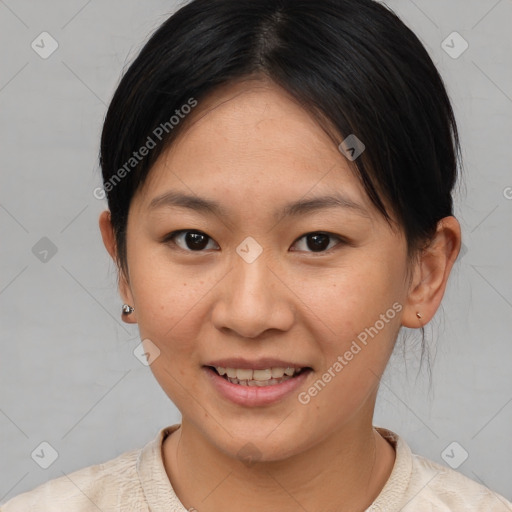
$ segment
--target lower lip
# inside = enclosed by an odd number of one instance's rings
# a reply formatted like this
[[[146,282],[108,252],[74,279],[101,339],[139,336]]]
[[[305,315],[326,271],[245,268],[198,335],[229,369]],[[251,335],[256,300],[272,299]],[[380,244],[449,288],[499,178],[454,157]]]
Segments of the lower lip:
[[[246,386],[232,383],[219,375],[215,371],[208,367],[203,367],[208,377],[211,381],[218,392],[224,397],[237,404],[250,407],[267,405],[275,403],[289,395],[302,385],[312,370],[305,370],[295,377],[286,380],[281,383],[267,386]]]

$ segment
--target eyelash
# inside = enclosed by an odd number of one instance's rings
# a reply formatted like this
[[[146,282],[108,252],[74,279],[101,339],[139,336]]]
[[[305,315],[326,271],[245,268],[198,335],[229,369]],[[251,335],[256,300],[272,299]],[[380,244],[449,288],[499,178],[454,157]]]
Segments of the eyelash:
[[[209,242],[214,240],[205,233],[201,231],[188,229],[189,230],[177,230],[170,233],[163,238],[162,243],[169,245],[173,245],[172,249],[175,249],[190,253],[198,253],[205,252],[205,249],[197,250],[184,249],[178,245],[174,240],[175,237],[181,234],[191,233],[203,235],[208,238]],[[337,239],[339,243],[332,247],[326,250],[316,252],[314,251],[303,251],[316,255],[329,254],[340,245],[351,245],[346,239],[328,232],[320,231],[312,231],[314,232],[309,232],[296,239],[293,245],[309,235],[325,235],[332,239]]]

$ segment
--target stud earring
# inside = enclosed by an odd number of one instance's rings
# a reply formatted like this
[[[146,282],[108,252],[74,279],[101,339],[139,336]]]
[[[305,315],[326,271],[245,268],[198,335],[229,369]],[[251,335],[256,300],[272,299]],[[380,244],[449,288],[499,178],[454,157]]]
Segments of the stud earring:
[[[422,315],[418,312],[416,312],[416,315],[418,319],[421,319],[422,317]]]
[[[130,315],[134,310],[134,308],[127,304],[123,304],[122,309],[122,313],[126,315]]]

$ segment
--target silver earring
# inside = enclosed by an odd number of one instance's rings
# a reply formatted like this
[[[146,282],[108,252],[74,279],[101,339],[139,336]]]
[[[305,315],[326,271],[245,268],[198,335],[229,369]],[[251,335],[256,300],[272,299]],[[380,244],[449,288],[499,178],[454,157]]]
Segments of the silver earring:
[[[134,308],[127,304],[123,304],[122,309],[122,313],[126,315],[130,315],[134,310]]]

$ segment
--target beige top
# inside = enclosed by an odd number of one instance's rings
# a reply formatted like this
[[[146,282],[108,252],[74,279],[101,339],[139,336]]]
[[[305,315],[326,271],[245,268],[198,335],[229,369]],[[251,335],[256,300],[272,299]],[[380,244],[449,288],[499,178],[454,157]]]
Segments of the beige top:
[[[20,494],[1,506],[0,512],[107,512],[111,511],[134,512],[188,512],[176,495],[166,474],[162,456],[162,443],[166,436],[181,426],[177,424],[161,429],[156,437],[140,450],[132,450],[104,463],[87,467],[47,482],[26,493]],[[389,430],[377,427],[378,432],[395,448],[396,458],[390,477],[379,495],[366,512],[442,512],[446,511],[469,512],[512,512],[512,504],[503,497],[451,469],[414,454],[404,440]]]

